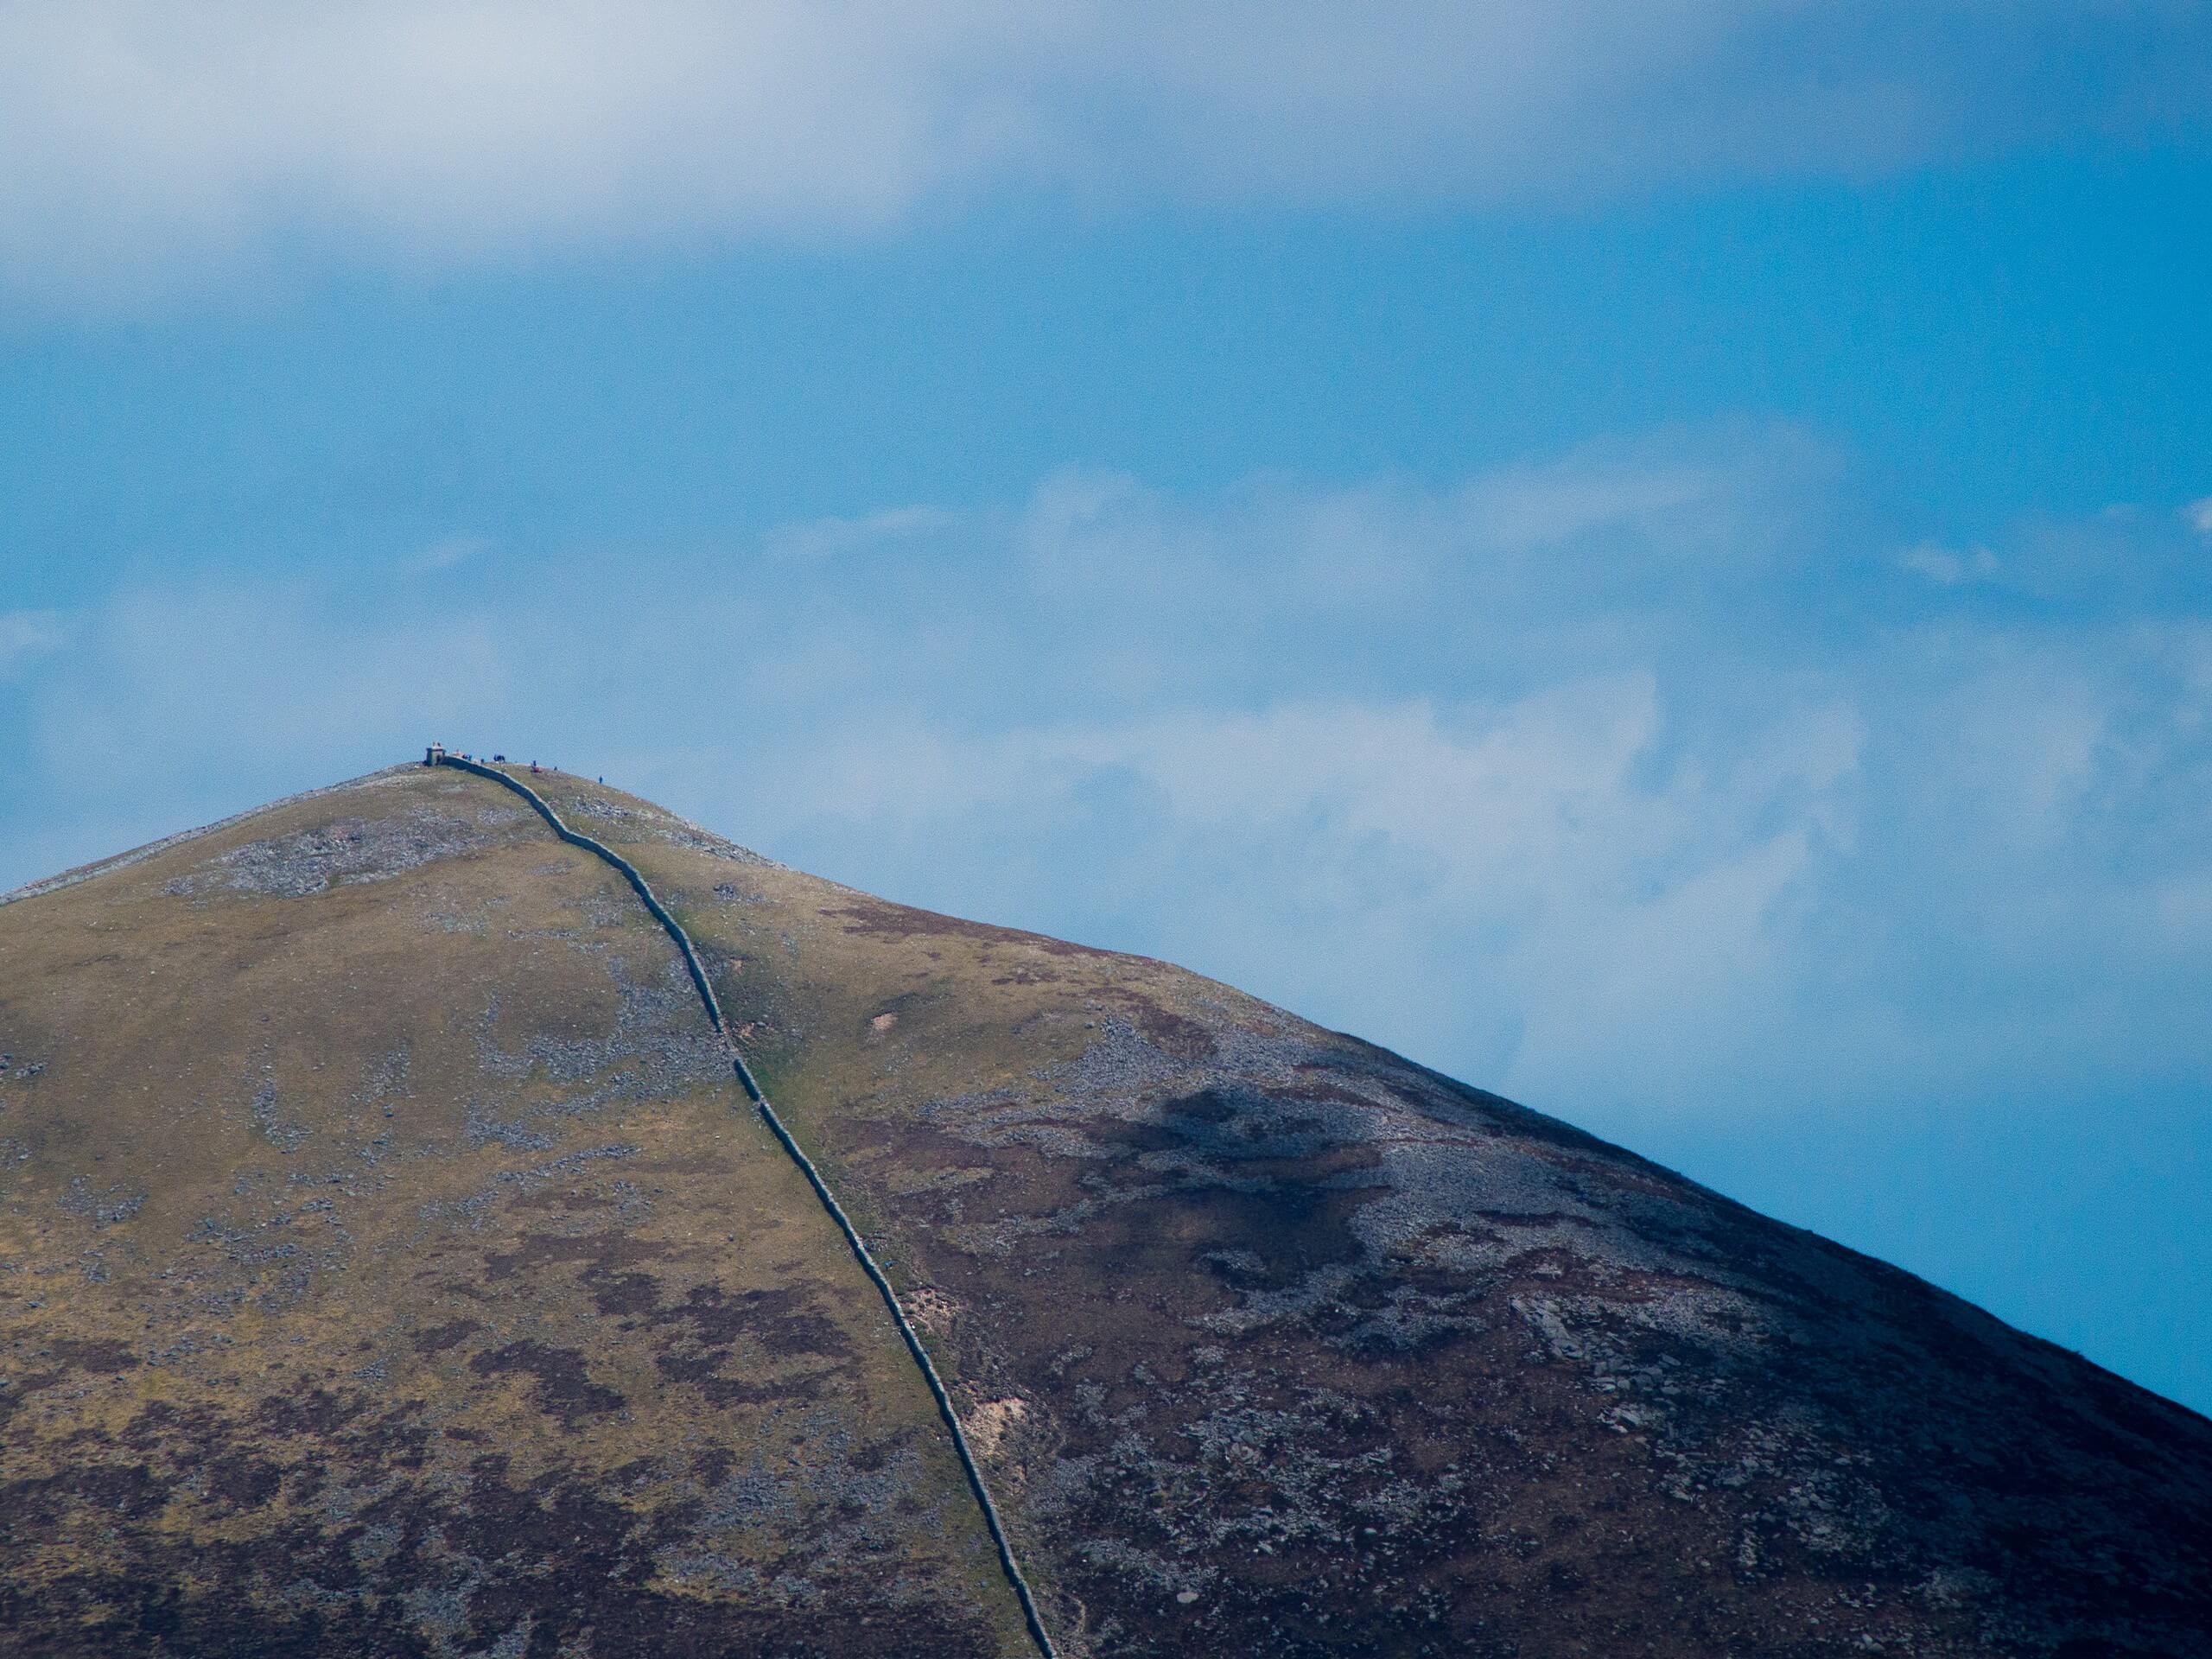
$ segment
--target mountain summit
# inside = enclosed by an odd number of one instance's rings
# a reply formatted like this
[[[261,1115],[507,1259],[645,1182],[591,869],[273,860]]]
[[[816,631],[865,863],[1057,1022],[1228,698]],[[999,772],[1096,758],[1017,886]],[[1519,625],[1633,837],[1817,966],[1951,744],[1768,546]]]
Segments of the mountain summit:
[[[643,801],[569,776],[436,766],[398,766],[20,891],[0,914],[0,1654],[54,1656],[2181,1656],[2212,1652],[2212,1424],[1883,1263],[1764,1217],[1613,1146],[1171,966],[903,907],[777,866]]]

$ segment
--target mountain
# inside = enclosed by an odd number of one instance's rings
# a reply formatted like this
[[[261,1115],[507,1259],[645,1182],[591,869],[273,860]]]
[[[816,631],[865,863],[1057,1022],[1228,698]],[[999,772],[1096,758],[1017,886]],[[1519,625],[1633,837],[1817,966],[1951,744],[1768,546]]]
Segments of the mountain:
[[[545,804],[459,766],[403,766],[23,890],[0,906],[0,1647],[9,1655],[1020,1656],[1039,1649],[902,1316],[940,1379],[1051,1643],[1064,1656],[2183,1656],[2212,1653],[2212,1424],[1891,1267],[1762,1217],[1622,1149],[1171,966],[904,907],[777,866],[637,798],[565,775],[516,773]],[[676,939],[681,931],[749,1072],[855,1231],[850,1239],[739,1077]]]

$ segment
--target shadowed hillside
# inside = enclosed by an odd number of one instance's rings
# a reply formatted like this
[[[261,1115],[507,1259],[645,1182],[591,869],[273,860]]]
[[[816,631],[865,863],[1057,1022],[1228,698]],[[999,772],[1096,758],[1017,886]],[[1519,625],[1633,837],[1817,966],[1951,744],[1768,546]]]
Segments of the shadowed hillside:
[[[631,859],[695,940],[743,1052],[874,1248],[934,1353],[1060,1649],[1068,1655],[2184,1655],[2212,1648],[2212,1425],[1893,1269],[1754,1214],[1612,1147],[1171,967],[902,908],[774,866],[629,796],[553,775],[531,780],[565,821]],[[671,943],[619,875],[487,779],[409,766],[296,801],[0,908],[0,1651],[29,1654],[929,1655],[1033,1652],[931,1398],[850,1250],[739,1089]]]

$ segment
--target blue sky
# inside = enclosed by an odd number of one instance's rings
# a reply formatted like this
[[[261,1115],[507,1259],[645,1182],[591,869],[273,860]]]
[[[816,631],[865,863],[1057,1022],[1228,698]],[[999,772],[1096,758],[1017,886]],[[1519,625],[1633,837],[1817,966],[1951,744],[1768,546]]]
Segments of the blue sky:
[[[2212,13],[2189,3],[1446,5],[778,5],[205,7],[188,30],[152,3],[0,4],[0,887],[403,755],[432,735],[603,772],[800,866],[913,901],[1175,958],[1630,1144],[1764,1209],[1889,1257],[2197,1408],[2212,1409]]]

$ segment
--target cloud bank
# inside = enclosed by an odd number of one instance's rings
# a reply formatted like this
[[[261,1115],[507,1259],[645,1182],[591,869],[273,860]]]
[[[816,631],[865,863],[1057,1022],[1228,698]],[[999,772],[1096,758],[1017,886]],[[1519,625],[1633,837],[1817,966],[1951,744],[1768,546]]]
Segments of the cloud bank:
[[[1789,1121],[1957,1093],[2058,1101],[2074,1089],[2211,1084],[2198,1033],[2212,960],[2212,640],[2198,537],[2177,512],[2029,524],[1966,556],[1869,531],[1840,458],[1800,433],[1674,435],[1585,449],[1433,488],[1393,479],[1328,489],[1276,478],[1181,498],[1121,476],[1065,473],[995,513],[910,507],[785,530],[710,556],[545,558],[474,545],[464,565],[396,549],[385,573],[242,588],[215,571],[0,630],[16,646],[0,734],[28,762],[0,817],[0,884],[30,878],[277,793],[403,757],[431,736],[603,772],[799,865],[918,902],[1175,958],[1599,1128],[1631,1136],[1655,1117]]]
[[[46,298],[144,292],[305,249],[437,267],[560,248],[870,235],[996,189],[1065,194],[1104,208],[1163,203],[1358,205],[1551,200],[1710,177],[1852,175],[2094,132],[2128,135],[2196,118],[2212,86],[2212,18],[2189,0],[1567,0],[1538,8],[1497,0],[1389,0],[1354,9],[1306,0],[1014,5],[1004,0],[558,0],[353,7],[226,0],[181,9],[149,0],[0,0],[0,282]]]

